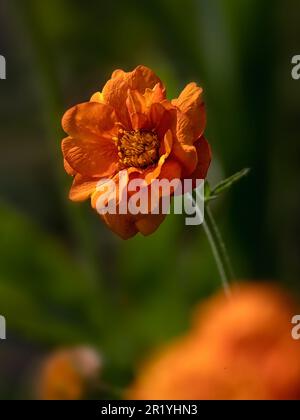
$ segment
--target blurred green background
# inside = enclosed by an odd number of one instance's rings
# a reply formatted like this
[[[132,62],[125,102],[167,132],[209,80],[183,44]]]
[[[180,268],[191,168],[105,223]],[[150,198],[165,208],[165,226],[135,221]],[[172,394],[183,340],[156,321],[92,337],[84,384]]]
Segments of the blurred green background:
[[[102,86],[116,68],[130,70],[140,63],[151,67],[166,83],[169,98],[177,96],[187,82],[196,81],[204,87],[208,118],[207,136],[212,146],[214,159],[209,175],[210,182],[214,183],[244,167],[252,167],[251,174],[215,203],[213,210],[227,244],[238,278],[280,281],[297,293],[300,279],[300,199],[299,195],[300,153],[300,83],[291,79],[291,57],[300,53],[300,3],[296,0],[184,0],[122,0],[118,1],[90,0],[86,2],[70,0],[0,0],[0,53],[7,59],[7,80],[0,80],[0,142],[0,313],[7,318],[7,341],[0,341],[0,398],[19,398],[29,393],[25,384],[36,361],[53,349],[67,345],[88,344],[100,349],[105,361],[104,380],[117,387],[124,387],[130,382],[140,361],[154,348],[185,330],[195,304],[220,288],[219,277],[202,227],[185,227],[183,217],[170,215],[154,236],[144,238],[139,236],[124,242],[107,230],[87,203],[73,204],[67,198],[71,180],[63,170],[60,144],[63,134],[60,124],[62,113],[72,105],[85,101]]]

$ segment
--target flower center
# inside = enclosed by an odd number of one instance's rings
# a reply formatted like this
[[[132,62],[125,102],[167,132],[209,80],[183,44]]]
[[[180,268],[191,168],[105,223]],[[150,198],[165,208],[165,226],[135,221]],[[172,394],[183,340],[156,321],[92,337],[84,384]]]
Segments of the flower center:
[[[151,131],[120,131],[120,136],[117,141],[119,160],[121,166],[126,167],[134,167],[143,169],[154,164],[158,161],[159,157],[159,149],[160,143],[157,134]]]

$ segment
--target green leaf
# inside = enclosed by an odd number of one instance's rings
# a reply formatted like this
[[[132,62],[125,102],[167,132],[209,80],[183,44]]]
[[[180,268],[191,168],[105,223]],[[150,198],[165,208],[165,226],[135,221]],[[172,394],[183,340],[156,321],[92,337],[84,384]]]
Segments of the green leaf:
[[[240,171],[229,177],[219,183],[212,189],[211,190],[209,186],[209,191],[206,186],[205,195],[206,202],[216,199],[222,193],[228,190],[236,183],[249,174],[250,170],[249,168],[245,168]]]

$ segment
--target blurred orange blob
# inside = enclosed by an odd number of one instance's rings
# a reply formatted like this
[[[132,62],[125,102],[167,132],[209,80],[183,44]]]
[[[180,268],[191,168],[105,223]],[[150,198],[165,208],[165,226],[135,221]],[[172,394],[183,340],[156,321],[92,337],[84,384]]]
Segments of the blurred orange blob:
[[[205,178],[211,161],[210,147],[204,137],[206,118],[205,108],[203,100],[203,89],[194,83],[189,83],[177,98],[171,101],[167,99],[165,86],[152,70],[142,65],[129,72],[115,70],[101,92],[96,92],[89,101],[75,106],[66,112],[62,120],[62,126],[68,137],[61,142],[66,172],[75,178],[70,193],[70,200],[79,201],[91,198],[92,207],[96,209],[96,204],[103,194],[97,187],[99,181],[112,180],[120,191],[119,198],[123,190],[120,186],[120,171],[126,178],[128,183],[133,180],[143,181],[146,189],[150,189],[150,184],[155,180],[190,179],[194,181]],[[120,203],[118,198],[117,203],[117,213],[101,213],[102,218],[109,228],[125,240],[141,232],[144,236],[153,233],[166,217],[164,213],[139,212],[135,214],[118,212]],[[151,206],[155,209],[160,207],[160,196]]]
[[[291,321],[298,309],[294,302],[280,289],[270,285],[246,284],[235,288],[232,299],[228,300],[222,295],[218,295],[199,307],[196,313],[191,331],[184,337],[162,350],[141,368],[137,379],[125,396],[130,399],[194,399],[198,400],[213,399],[231,400],[248,399],[300,399],[300,342],[293,339],[291,333],[292,326]]]
[[[38,398],[44,400],[81,400],[85,395],[89,386],[97,377],[100,373],[102,363],[99,354],[94,350],[88,347],[77,347],[73,348],[60,350],[54,353],[44,361],[38,372],[37,379],[37,390]]]

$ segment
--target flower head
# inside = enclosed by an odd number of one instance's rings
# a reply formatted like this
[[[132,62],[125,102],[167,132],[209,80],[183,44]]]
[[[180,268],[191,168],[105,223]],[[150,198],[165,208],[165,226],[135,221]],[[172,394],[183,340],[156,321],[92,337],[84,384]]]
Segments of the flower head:
[[[192,399],[300,399],[300,345],[291,336],[291,319],[297,312],[297,308],[290,298],[281,290],[269,285],[248,284],[236,289],[232,299],[228,301],[222,294],[212,298],[205,304],[200,306],[195,315],[193,327],[187,335],[168,346],[142,367],[137,379],[126,395],[131,399]]]
[[[100,180],[111,179],[118,185],[120,171],[126,171],[127,180],[138,179],[144,180],[149,187],[154,179],[205,179],[211,160],[210,148],[203,136],[206,122],[205,110],[202,95],[202,89],[194,83],[188,84],[178,98],[171,101],[167,100],[165,87],[152,70],[143,66],[139,66],[131,72],[116,70],[101,92],[95,93],[89,102],[80,104],[67,111],[62,120],[63,129],[69,136],[62,141],[62,147],[66,172],[75,177],[70,193],[70,200],[79,201],[91,198],[92,207],[96,208],[96,203],[101,193],[96,187]],[[101,216],[107,225],[125,240],[139,232],[147,236],[155,231],[164,218],[164,214],[106,214]]]

